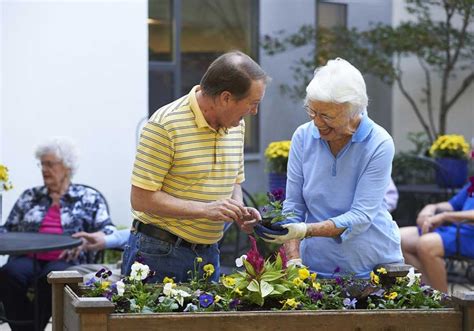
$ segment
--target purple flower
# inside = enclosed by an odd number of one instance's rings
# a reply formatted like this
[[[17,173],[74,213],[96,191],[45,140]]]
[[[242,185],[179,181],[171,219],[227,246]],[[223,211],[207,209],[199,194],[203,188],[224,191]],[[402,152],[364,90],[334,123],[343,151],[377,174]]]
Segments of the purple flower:
[[[272,189],[270,199],[272,202],[277,201],[283,201],[285,197],[285,193],[284,189],[280,188],[278,188],[273,190]]]
[[[102,268],[94,275],[99,278],[103,276],[101,275],[107,270],[104,268]]]
[[[341,277],[337,276],[336,278],[335,276],[335,281],[337,285],[342,286],[343,284],[343,279]]]
[[[323,293],[315,290],[311,288],[306,292],[311,300],[315,303],[322,299],[323,297]]]
[[[370,295],[380,297],[382,297],[385,292],[385,290],[383,289],[379,289],[379,290],[370,294]]]
[[[95,283],[99,281],[94,277],[90,278],[85,284],[85,286],[91,286],[95,284]]]
[[[357,302],[357,300],[358,299],[354,298],[352,300],[349,298],[345,298],[343,301],[343,306],[344,304],[345,308],[350,309],[350,308],[354,309],[356,308],[355,306]]]
[[[238,305],[241,303],[240,299],[234,299],[229,302],[229,309],[234,310],[236,310]]]
[[[202,307],[205,308],[209,307],[214,301],[214,299],[212,295],[206,293],[199,295],[199,302]]]
[[[341,269],[340,268],[338,265],[334,270],[333,272],[334,274],[339,273]]]

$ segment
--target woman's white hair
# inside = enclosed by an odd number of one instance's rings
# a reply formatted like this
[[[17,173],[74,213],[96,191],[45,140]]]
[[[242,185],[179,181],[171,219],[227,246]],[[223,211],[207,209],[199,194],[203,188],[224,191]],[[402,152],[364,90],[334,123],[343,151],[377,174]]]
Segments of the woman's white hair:
[[[57,158],[61,160],[65,167],[69,168],[71,177],[76,173],[78,166],[78,153],[77,148],[73,141],[69,137],[58,136],[56,137],[52,137],[41,143],[37,147],[35,152],[35,156],[39,161],[45,154],[54,154]]]
[[[319,67],[315,70],[313,78],[306,89],[305,105],[310,101],[318,101],[342,104],[347,103],[350,105],[350,109],[353,115],[361,113],[367,107],[368,101],[365,82],[360,71],[347,61],[341,58],[329,60],[325,66]]]

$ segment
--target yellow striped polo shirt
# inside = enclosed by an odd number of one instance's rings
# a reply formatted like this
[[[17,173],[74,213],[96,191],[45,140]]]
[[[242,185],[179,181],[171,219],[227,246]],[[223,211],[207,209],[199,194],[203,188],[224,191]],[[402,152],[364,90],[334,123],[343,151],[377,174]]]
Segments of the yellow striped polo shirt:
[[[142,130],[136,155],[132,177],[132,184],[137,187],[152,191],[161,190],[177,198],[203,202],[209,202],[231,197],[235,183],[240,183],[244,181],[244,163],[243,154],[245,125],[243,119],[238,127],[215,130],[209,126],[202,113],[197,102],[195,93],[199,86],[195,86],[189,94],[157,110],[152,116]],[[152,224],[172,233],[192,243],[209,244],[217,242],[222,238],[224,221],[214,221],[206,219],[188,219],[168,217],[132,210],[133,217],[145,223]]]

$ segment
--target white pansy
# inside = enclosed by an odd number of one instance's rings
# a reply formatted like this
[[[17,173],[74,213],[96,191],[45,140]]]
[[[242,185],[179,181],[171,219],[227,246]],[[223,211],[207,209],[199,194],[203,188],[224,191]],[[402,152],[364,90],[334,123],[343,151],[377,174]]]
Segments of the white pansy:
[[[175,286],[173,283],[166,283],[164,286],[163,290],[163,294],[164,294],[168,297],[175,296],[176,294],[176,290],[172,288]]]
[[[183,290],[175,290],[175,298],[176,300],[179,304],[181,306],[183,305],[184,299],[185,298],[190,296],[190,294]]]
[[[409,270],[408,274],[406,276],[409,280],[407,286],[410,287],[421,277],[421,273],[415,273],[415,271],[414,267],[411,267]]]
[[[135,262],[131,267],[131,271],[130,278],[138,281],[143,280],[148,277],[150,270],[149,266],[147,265],[142,264],[138,262]]]
[[[195,305],[191,303],[188,303],[188,304],[184,310],[184,312],[192,312],[197,311],[198,307]]]
[[[237,267],[242,267],[244,263],[242,262],[247,259],[247,254],[246,256],[245,254],[240,257],[235,259],[235,263]]]
[[[116,287],[118,296],[122,296],[124,294],[125,288],[125,283],[122,281],[120,280],[116,282]]]

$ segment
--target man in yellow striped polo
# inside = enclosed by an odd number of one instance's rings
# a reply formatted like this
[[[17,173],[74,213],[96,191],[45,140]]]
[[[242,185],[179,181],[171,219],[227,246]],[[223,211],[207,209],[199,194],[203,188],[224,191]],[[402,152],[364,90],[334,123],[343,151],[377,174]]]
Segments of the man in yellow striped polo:
[[[196,258],[202,258],[202,265],[210,263],[216,268],[212,278],[217,281],[219,274],[219,251],[216,243],[223,237],[224,222],[237,222],[243,231],[249,232],[261,217],[257,210],[243,206],[241,184],[244,180],[244,115],[257,115],[259,105],[264,95],[268,77],[258,64],[242,52],[229,52],[216,59],[207,70],[200,83],[186,95],[175,101],[158,109],[151,117],[142,131],[136,155],[132,177],[131,201],[132,205],[133,225],[129,241],[124,253],[122,273],[128,276],[132,264],[136,261],[146,264],[155,272],[152,281],[161,282],[164,277],[173,277],[178,283],[188,280]]]

